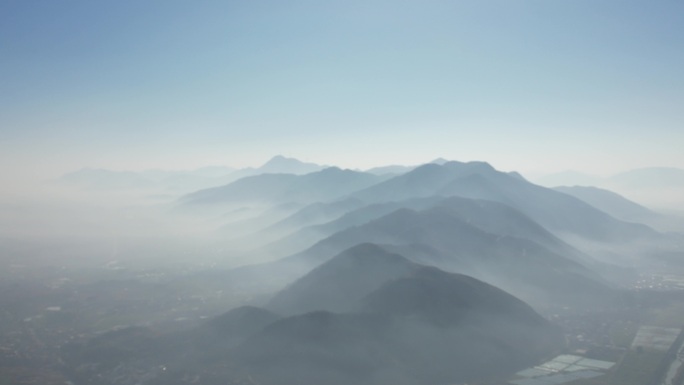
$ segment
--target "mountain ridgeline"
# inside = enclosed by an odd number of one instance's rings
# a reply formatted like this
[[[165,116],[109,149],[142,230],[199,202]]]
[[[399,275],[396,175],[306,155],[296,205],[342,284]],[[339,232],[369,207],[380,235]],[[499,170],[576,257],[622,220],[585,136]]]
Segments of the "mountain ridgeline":
[[[501,203],[521,212],[556,235],[572,235],[599,242],[611,242],[656,237],[657,233],[644,225],[620,221],[577,198],[559,191],[539,186],[529,182],[516,173],[504,173],[483,162],[464,163],[452,161],[441,164],[429,163],[397,176],[380,176],[368,173],[331,168],[305,175],[283,174],[266,174],[245,178],[224,186],[200,191],[182,197],[180,201],[182,205],[241,204],[247,201],[256,201],[273,204],[296,201],[303,204],[330,203],[340,199],[351,198],[366,205],[405,201],[414,199],[456,196],[466,198],[487,200]]]
[[[438,196],[457,196],[476,199],[484,199],[503,203],[521,211],[553,232],[574,234],[597,241],[619,241],[644,236],[650,236],[654,233],[646,226],[622,222],[569,195],[535,185],[514,175],[497,171],[487,163],[479,162],[464,163],[456,162],[449,162],[442,165],[430,164],[422,166],[410,172],[355,193],[352,196],[369,203],[396,201],[419,197]]]
[[[285,286],[346,249],[362,243],[373,243],[406,256],[414,262],[438,267],[447,271],[467,274],[498,286],[536,305],[589,302],[599,303],[613,297],[613,286],[601,276],[600,271],[612,269],[609,264],[619,265],[620,261],[597,260],[579,239],[590,244],[611,245],[618,243],[660,241],[664,236],[643,224],[624,222],[568,194],[532,184],[516,173],[504,173],[483,162],[444,162],[422,165],[398,176],[382,177],[366,173],[332,168],[305,175],[269,174],[243,179],[223,187],[201,191],[185,197],[181,202],[185,205],[210,205],[214,202],[238,203],[246,199],[260,199],[273,205],[280,205],[292,199],[308,204],[288,217],[276,220],[246,238],[258,245],[253,254],[263,256],[267,262],[242,267],[229,274],[230,280],[246,282],[252,287],[261,282],[271,290]],[[258,244],[258,239],[270,241],[268,245]],[[236,227],[245,227],[243,222],[236,222]],[[303,193],[312,189],[317,193]]]
[[[183,197],[182,202],[188,204],[208,204],[252,202],[284,203],[291,202],[312,203],[337,199],[357,190],[370,186],[382,180],[382,176],[331,167],[313,173],[302,175],[274,173],[268,173],[254,176],[246,177],[225,186],[213,188],[196,192]]]

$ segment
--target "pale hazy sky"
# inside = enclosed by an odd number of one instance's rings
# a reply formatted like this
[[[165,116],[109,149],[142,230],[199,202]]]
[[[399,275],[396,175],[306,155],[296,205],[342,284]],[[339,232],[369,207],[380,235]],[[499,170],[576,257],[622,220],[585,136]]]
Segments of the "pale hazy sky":
[[[500,169],[536,173],[573,169],[601,174],[642,166],[684,167],[684,4],[681,0],[393,1],[227,1],[69,1],[7,0],[0,2],[0,171],[7,181],[16,176],[45,177],[88,166],[116,169],[184,169],[213,164],[241,166],[258,165],[277,153],[319,163],[355,168],[395,163],[413,164],[439,157],[460,160],[486,160]]]

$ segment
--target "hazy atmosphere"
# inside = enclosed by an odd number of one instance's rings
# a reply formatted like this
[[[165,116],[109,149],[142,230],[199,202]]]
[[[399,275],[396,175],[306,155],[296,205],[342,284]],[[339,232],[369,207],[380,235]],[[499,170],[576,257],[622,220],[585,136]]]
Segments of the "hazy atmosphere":
[[[438,385],[472,383],[494,385],[683,385],[684,373],[684,261],[684,3],[677,1],[588,0],[400,1],[3,1],[0,9],[0,385],[214,385]]]
[[[489,1],[421,2],[359,1],[320,4],[312,1],[260,2],[215,1],[113,2],[68,1],[47,3],[11,1],[1,4],[0,40],[4,57],[0,64],[0,138],[3,191],[19,180],[56,176],[84,167],[120,170],[165,169],[190,169],[208,165],[257,166],[276,154],[348,168],[367,168],[389,164],[418,164],[439,157],[462,160],[486,160],[506,170],[544,174],[570,169],[597,174],[615,173],[638,167],[666,166],[683,168],[684,118],[684,5],[677,1]]]

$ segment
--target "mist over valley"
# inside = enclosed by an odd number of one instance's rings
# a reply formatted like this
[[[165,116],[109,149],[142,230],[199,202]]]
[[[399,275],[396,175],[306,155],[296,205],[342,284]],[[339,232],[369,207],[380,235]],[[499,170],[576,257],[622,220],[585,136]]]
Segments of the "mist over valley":
[[[520,173],[499,171],[485,162],[437,161],[386,174],[318,166],[279,156],[259,168],[229,171],[243,176],[227,183],[146,202],[149,187],[122,186],[119,173],[97,172],[74,181],[71,173],[59,180],[60,187],[93,195],[92,202],[128,191],[96,212],[101,227],[82,233],[73,218],[63,217],[74,228],[50,235],[7,234],[2,240],[3,368],[5,378],[85,384],[188,384],[193,383],[318,384],[439,384],[472,381],[514,381],[516,373],[563,354],[580,352],[584,357],[614,362],[633,350],[615,341],[616,336],[653,323],[646,314],[681,312],[679,274],[684,274],[681,233],[659,231],[645,223],[656,218],[681,219],[651,210],[610,191],[586,187],[545,188],[527,181]],[[163,225],[137,231],[141,218]],[[663,315],[663,325],[678,327],[677,317]],[[53,216],[70,205],[52,202]],[[130,210],[136,215],[99,215]]]
[[[0,385],[684,385],[684,2],[622,0],[358,1],[100,1],[0,1]]]

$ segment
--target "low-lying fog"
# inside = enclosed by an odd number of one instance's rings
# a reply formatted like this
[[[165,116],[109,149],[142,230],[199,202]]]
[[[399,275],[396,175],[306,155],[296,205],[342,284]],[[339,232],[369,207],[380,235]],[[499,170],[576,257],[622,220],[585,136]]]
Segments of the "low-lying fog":
[[[501,172],[482,162],[442,162],[380,174],[323,167],[298,173],[250,173],[225,184],[182,194],[158,186],[91,189],[62,179],[46,182],[31,190],[5,192],[0,203],[1,302],[3,310],[2,361],[13,370],[79,384],[187,384],[196,382],[280,384],[315,383],[419,384],[503,378],[562,352],[596,349],[602,337],[590,326],[602,319],[608,333],[626,317],[640,323],[643,306],[652,306],[650,297],[636,294],[641,290],[669,293],[684,281],[684,244],[680,217],[651,209],[604,190],[546,188],[530,183],[518,174]]]

